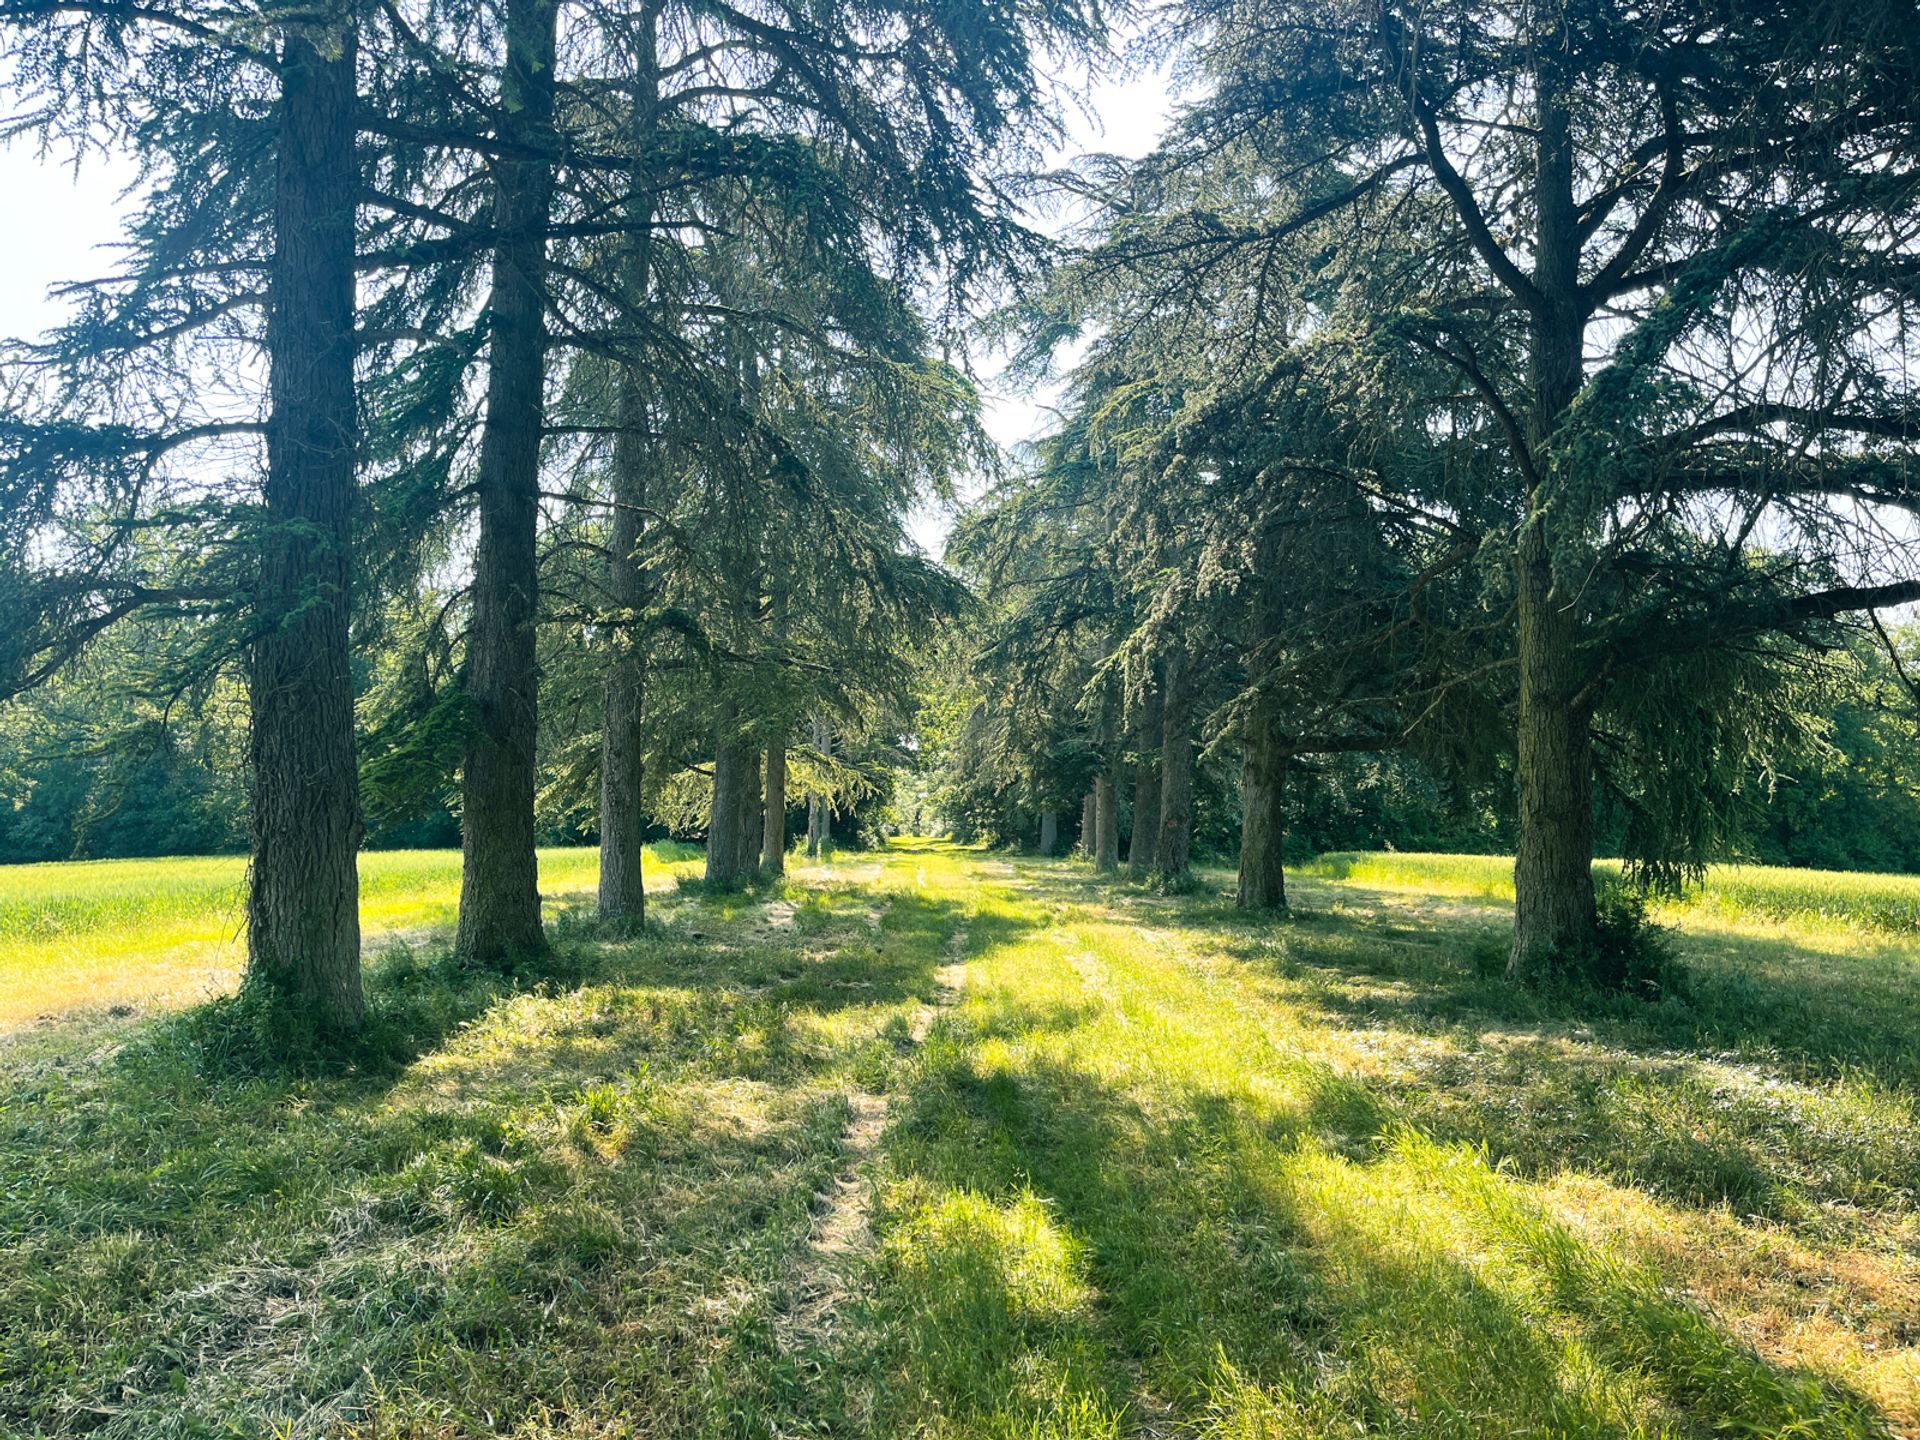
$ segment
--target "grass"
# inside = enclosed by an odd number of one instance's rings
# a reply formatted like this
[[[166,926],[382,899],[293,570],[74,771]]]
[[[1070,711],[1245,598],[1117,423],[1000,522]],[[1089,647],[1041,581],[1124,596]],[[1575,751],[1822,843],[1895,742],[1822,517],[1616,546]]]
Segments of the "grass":
[[[1299,878],[1291,920],[1237,915],[1218,873],[1178,898],[1100,880],[1084,867],[922,845],[797,871],[784,886],[724,897],[663,883],[653,932],[618,944],[568,922],[552,975],[493,982],[444,965],[437,932],[386,948],[372,969],[374,998],[415,1056],[383,1074],[242,1077],[209,1062],[197,1012],[112,1018],[89,1010],[16,1036],[0,1061],[0,1433],[132,1435],[1122,1437],[1895,1435],[1920,1433],[1920,969],[1913,941],[1841,918],[1782,925],[1695,905],[1676,916],[1692,980],[1683,998],[1591,1002],[1511,991],[1475,963],[1512,922],[1500,899],[1362,870]],[[938,1009],[940,965],[967,961],[960,998]]]
[[[1920,875],[1819,871],[1752,865],[1712,866],[1704,880],[1662,907],[1669,917],[1694,912],[1742,922],[1782,921],[1803,926],[1910,935],[1920,933]],[[1392,852],[1341,852],[1320,856],[1307,870],[1312,875],[1427,893],[1511,900],[1513,896],[1513,863],[1510,857]],[[1595,874],[1619,876],[1620,861],[1597,861]]]
[[[243,953],[245,860],[238,856],[0,866],[0,1033],[78,1008],[177,1006],[224,992],[235,985]],[[456,851],[387,851],[362,854],[362,930],[369,940],[429,934],[452,925],[458,901],[461,859]],[[597,855],[587,849],[551,849],[540,855],[542,892],[564,908],[590,899],[597,876]],[[655,847],[654,862],[662,871],[684,871],[698,854],[679,847]]]

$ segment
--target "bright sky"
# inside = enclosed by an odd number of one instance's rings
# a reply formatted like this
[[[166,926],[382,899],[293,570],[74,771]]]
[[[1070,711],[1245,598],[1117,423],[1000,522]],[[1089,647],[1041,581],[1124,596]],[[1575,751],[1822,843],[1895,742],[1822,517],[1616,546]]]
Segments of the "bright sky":
[[[134,179],[133,165],[121,158],[90,155],[76,169],[68,155],[39,156],[28,143],[0,147],[0,194],[7,195],[14,222],[0,229],[0,337],[38,336],[63,319],[68,308],[48,293],[61,282],[101,275],[113,268],[112,246],[120,234],[121,196]],[[1163,76],[1150,73],[1133,79],[1108,81],[1095,88],[1086,107],[1067,113],[1068,139],[1048,160],[1063,167],[1088,151],[1140,156],[1155,144],[1170,109]],[[985,422],[994,440],[1009,447],[1034,438],[1050,427],[1049,394],[1009,393],[988,386]],[[913,517],[913,537],[933,555],[939,554],[949,525],[948,516],[928,510]],[[990,376],[998,368],[994,357],[977,357],[980,370]]]

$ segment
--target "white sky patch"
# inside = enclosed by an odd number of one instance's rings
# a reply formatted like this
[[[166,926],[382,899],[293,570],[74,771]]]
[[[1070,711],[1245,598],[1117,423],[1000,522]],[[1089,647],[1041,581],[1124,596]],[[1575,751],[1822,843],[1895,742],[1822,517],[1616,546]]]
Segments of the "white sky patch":
[[[1093,85],[1084,105],[1070,110],[1064,118],[1068,137],[1046,157],[1049,167],[1065,169],[1089,153],[1138,158],[1150,152],[1161,139],[1173,107],[1167,74],[1148,71],[1137,75],[1104,79]],[[1011,452],[1056,428],[1060,387],[1051,385],[1035,389],[998,383],[1003,361],[997,356],[975,356],[975,362],[982,379],[983,422],[988,435],[1004,450]],[[930,557],[940,557],[954,517],[941,506],[923,504],[910,517],[909,534]],[[1030,222],[1049,230],[1061,222],[1037,215]]]

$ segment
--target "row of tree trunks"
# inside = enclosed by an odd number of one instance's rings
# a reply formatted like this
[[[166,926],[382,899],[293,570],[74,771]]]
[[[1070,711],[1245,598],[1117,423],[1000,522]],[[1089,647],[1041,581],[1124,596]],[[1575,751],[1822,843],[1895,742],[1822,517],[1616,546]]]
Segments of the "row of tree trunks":
[[[355,217],[359,178],[354,149],[356,48],[353,31],[344,25],[335,45],[322,49],[305,31],[288,34],[281,55],[270,311],[268,322],[270,412],[254,635],[249,658],[252,863],[248,898],[248,979],[323,1033],[351,1032],[363,1023],[357,859],[362,834],[349,639],[352,520],[356,472],[354,363]]]
[[[496,965],[544,951],[535,849],[534,809],[537,714],[537,517],[547,335],[545,308],[546,233],[554,184],[552,120],[555,96],[556,6],[553,0],[509,0],[505,21],[506,55],[498,124],[502,152],[491,160],[497,240],[487,311],[489,355],[488,384],[476,486],[480,522],[474,562],[467,687],[475,707],[475,728],[466,751],[463,797],[463,871],[455,954],[469,964]]]

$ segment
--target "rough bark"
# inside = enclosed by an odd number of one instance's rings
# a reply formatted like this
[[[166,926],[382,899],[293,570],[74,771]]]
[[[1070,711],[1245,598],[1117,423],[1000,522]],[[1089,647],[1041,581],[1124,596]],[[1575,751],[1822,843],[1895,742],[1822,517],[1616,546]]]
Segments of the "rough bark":
[[[476,483],[480,526],[475,554],[468,685],[475,709],[474,731],[466,751],[463,799],[463,875],[456,952],[467,963],[496,964],[544,950],[535,848],[537,508],[544,393],[546,236],[553,187],[552,140],[556,8],[552,0],[509,0],[506,18],[506,59],[499,124],[503,153],[492,160],[497,238],[488,308],[489,362],[485,416]]]
[[[1135,879],[1143,878],[1151,868],[1158,835],[1160,780],[1158,761],[1160,718],[1157,692],[1144,709],[1137,722],[1136,748],[1140,757],[1136,765],[1132,828],[1129,843],[1129,872]]]
[[[750,747],[746,752],[741,771],[741,797],[736,811],[740,829],[735,843],[741,879],[749,879],[757,871],[762,845],[764,814],[761,778],[762,754],[758,747]]]
[[[268,323],[270,410],[255,636],[249,658],[252,859],[248,895],[248,978],[323,1032],[350,1032],[363,1024],[357,858],[362,836],[349,641],[352,514],[355,479],[354,310],[355,208],[359,177],[354,155],[355,47],[349,31],[332,56],[298,33],[284,41],[277,128],[272,299]]]
[[[1040,815],[1039,838],[1039,854],[1051,856],[1055,851],[1058,843],[1058,813],[1052,810],[1044,810]]]
[[[1090,860],[1094,857],[1096,845],[1096,834],[1098,813],[1097,790],[1090,790],[1083,799],[1079,836],[1076,848],[1081,856]]]
[[[1515,874],[1515,927],[1510,969],[1517,978],[1582,954],[1591,946],[1596,924],[1593,880],[1591,715],[1580,694],[1586,679],[1577,662],[1575,623],[1564,601],[1553,594],[1543,541],[1531,535],[1522,538],[1519,557],[1518,622],[1520,688],[1517,763],[1518,802]]]
[[[599,825],[600,849],[597,912],[603,923],[636,929],[645,924],[644,847],[647,818],[644,808],[644,719],[647,643],[637,624],[651,596],[652,580],[639,555],[649,497],[648,385],[637,365],[622,366],[611,479],[612,511],[609,540],[609,600],[620,621],[612,627],[604,689]],[[651,281],[650,225],[655,211],[646,173],[636,170],[630,208],[640,228],[628,241],[626,282],[632,308],[644,305]],[[656,120],[657,79],[651,22],[644,16],[636,34],[642,50],[634,65],[636,154],[647,154]]]
[[[1095,801],[1096,807],[1094,860],[1097,868],[1102,871],[1115,871],[1118,866],[1118,838],[1117,785],[1115,776],[1110,769],[1097,777],[1095,784]]]
[[[745,771],[752,752],[737,732],[737,709],[729,702],[722,705],[717,722],[705,874],[708,882],[725,887],[741,883],[746,865],[740,848],[746,825],[740,812],[746,801]]]
[[[1164,879],[1180,879],[1188,874],[1190,859],[1192,704],[1188,689],[1183,656],[1174,651],[1164,661],[1162,690],[1161,781],[1157,818],[1158,836],[1154,859],[1155,872]]]
[[[786,750],[784,740],[777,740],[768,746],[766,765],[763,833],[761,863],[766,873],[776,876],[783,874],[786,845]]]
[[[1243,816],[1236,903],[1241,909],[1278,909],[1286,906],[1283,848],[1284,826],[1282,811],[1287,755],[1263,717],[1250,724],[1244,743],[1241,786]]]
[[[648,498],[646,441],[637,432],[647,413],[640,377],[630,370],[623,378],[620,411],[622,432],[615,441],[612,486],[615,503],[609,540],[611,601],[629,624],[613,631],[607,663],[601,757],[599,915],[603,921],[635,928],[645,923],[643,862],[646,816],[643,805],[644,753],[645,645],[635,622],[646,604],[651,583],[636,553],[643,534],[641,515]]]
[[[1553,452],[1554,434],[1584,384],[1584,313],[1579,295],[1579,219],[1574,197],[1574,159],[1569,108],[1563,84],[1550,61],[1542,65],[1537,189],[1539,244],[1534,280],[1541,297],[1532,319],[1529,380],[1533,403],[1528,425],[1528,445],[1536,470],[1515,555],[1517,656],[1520,688],[1516,762],[1518,787],[1515,930],[1509,970],[1517,976],[1589,951],[1596,927],[1593,881],[1591,704],[1580,652],[1577,602],[1555,588],[1552,526],[1565,523],[1542,483],[1560,462]]]

